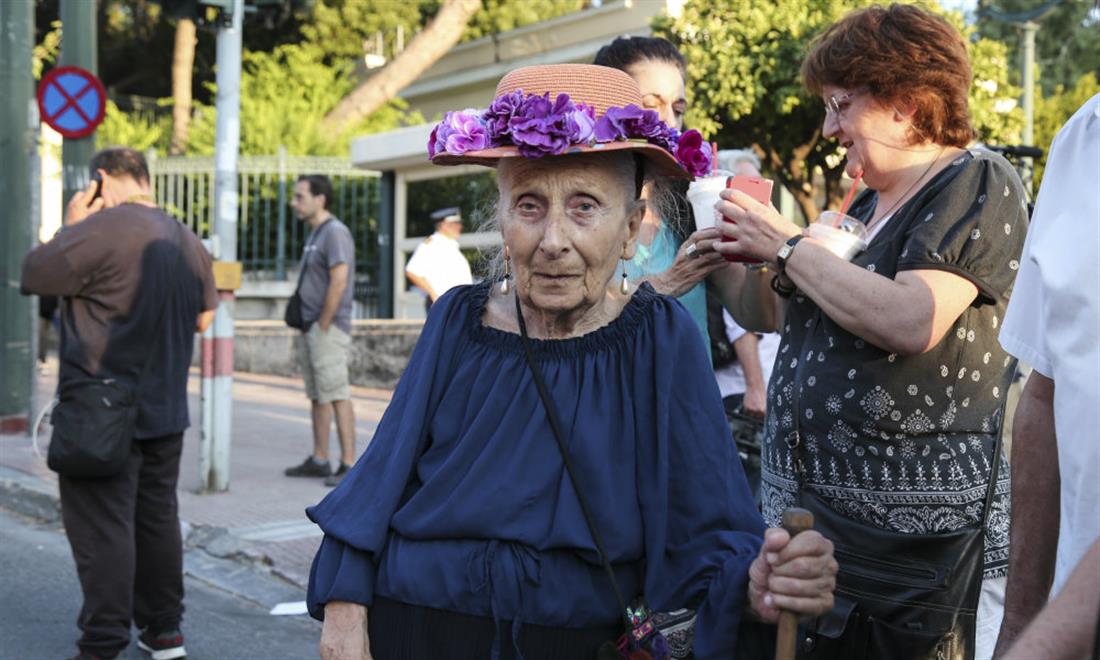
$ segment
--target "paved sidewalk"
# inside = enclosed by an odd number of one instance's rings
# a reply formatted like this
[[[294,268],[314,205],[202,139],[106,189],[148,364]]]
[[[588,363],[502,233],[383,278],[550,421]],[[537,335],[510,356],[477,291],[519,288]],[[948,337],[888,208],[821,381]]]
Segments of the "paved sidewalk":
[[[185,435],[179,488],[180,518],[191,527],[189,543],[207,545],[206,549],[220,555],[268,563],[273,572],[304,588],[312,558],[321,538],[320,530],[304,516],[304,508],[319,501],[329,491],[319,479],[284,477],[283,470],[302,461],[312,450],[309,405],[298,379],[237,373],[234,381],[233,438],[231,451],[229,491],[222,493],[199,494],[199,376],[193,368],[188,385],[192,425]],[[56,496],[56,475],[47,469],[44,458],[50,430],[46,425],[39,432],[40,457],[35,454],[26,436],[0,436],[0,465],[34,476],[42,489]],[[351,388],[356,415],[357,455],[361,454],[389,402],[392,391],[355,387]],[[39,370],[39,401],[48,402],[56,385],[57,363],[53,360]],[[334,463],[338,460],[338,441],[333,427],[330,454]]]

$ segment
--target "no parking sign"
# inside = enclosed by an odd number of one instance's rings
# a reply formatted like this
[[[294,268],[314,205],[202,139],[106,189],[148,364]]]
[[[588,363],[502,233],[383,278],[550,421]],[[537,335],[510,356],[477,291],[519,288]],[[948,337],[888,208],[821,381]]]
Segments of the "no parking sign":
[[[72,66],[63,66],[51,70],[40,82],[37,93],[37,98],[40,115],[43,121],[66,138],[82,138],[92,133],[103,120],[105,112],[106,94],[102,83],[87,70]]]

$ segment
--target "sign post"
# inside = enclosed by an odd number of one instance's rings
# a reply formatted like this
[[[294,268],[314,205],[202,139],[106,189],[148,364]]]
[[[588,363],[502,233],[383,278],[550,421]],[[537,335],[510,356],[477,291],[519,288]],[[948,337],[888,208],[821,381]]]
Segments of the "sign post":
[[[237,262],[237,240],[239,199],[237,178],[240,135],[240,85],[243,18],[244,11],[243,0],[230,0],[232,4],[227,21],[219,27],[216,40],[216,118],[213,256],[218,262]],[[214,322],[203,336],[203,376],[201,392],[202,430],[200,466],[200,477],[203,491],[226,491],[229,485],[233,395],[234,288],[227,284],[218,284],[219,302]],[[238,287],[240,267],[236,267]]]
[[[63,31],[59,67],[79,67],[94,76],[98,69],[97,51],[96,10],[98,3],[85,0],[60,0],[60,13]],[[67,136],[62,145],[62,184],[63,188],[62,209],[76,191],[83,189],[89,184],[89,163],[95,152],[94,127],[82,136]],[[64,112],[66,122],[73,116]],[[80,89],[69,91],[70,94],[78,94]],[[61,121],[62,116],[56,118]]]
[[[32,170],[32,158],[38,144],[34,138],[37,126],[31,102],[34,86],[31,70],[33,39],[34,7],[30,0],[0,1],[0,89],[5,90],[0,96],[0,161],[3,165],[3,173],[0,177],[0,199],[4,199],[4,220],[0,225],[0,271],[3,275],[3,284],[0,288],[0,345],[4,346],[0,359],[0,434],[26,432],[33,412],[36,374],[34,342],[37,325],[37,308],[31,303],[37,299],[20,295],[19,286],[23,256],[33,247],[32,188],[39,180]]]

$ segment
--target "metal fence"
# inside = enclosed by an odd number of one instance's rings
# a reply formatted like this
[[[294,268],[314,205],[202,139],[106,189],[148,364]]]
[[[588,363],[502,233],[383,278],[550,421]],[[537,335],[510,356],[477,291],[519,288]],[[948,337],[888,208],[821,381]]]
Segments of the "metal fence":
[[[298,176],[304,174],[325,174],[332,180],[334,191],[329,210],[348,226],[356,242],[356,278],[354,295],[361,317],[377,317],[379,297],[378,249],[379,205],[379,173],[354,168],[346,158],[289,156],[281,148],[278,154],[267,156],[240,156],[238,167],[239,208],[238,213],[238,259],[243,265],[245,280],[283,281],[295,277],[308,229],[307,225],[295,217],[290,207],[293,186]],[[161,157],[149,156],[150,173],[157,203],[203,238],[208,238],[213,230],[215,165],[213,157]]]

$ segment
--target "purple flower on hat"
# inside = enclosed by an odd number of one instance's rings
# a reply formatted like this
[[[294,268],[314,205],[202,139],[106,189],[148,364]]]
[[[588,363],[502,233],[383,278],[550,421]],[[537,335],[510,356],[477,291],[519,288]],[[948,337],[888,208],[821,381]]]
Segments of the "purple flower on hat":
[[[545,155],[555,155],[564,153],[571,143],[579,128],[578,122],[573,116],[577,109],[566,94],[560,94],[553,103],[549,99],[549,93],[540,96],[534,95],[528,96],[514,112],[510,124],[512,141],[518,148],[520,154],[525,157],[536,158]]]
[[[430,135],[427,146],[428,148],[429,159],[433,158],[438,152],[437,149],[437,136],[440,126],[438,123],[433,129]]]
[[[596,122],[595,113],[593,108],[582,103],[576,105],[576,109],[568,114],[568,121],[571,122],[571,144],[585,144],[589,143],[593,136]]]
[[[471,109],[461,111],[448,112],[433,132],[434,138],[433,144],[429,144],[429,154],[445,152],[455,154],[459,154],[484,149],[489,146],[489,137],[484,123],[478,111]]]
[[[649,142],[663,148],[671,153],[675,153],[680,137],[680,133],[677,129],[662,124],[662,128],[658,134],[649,138]]]
[[[703,139],[700,133],[695,130],[690,130],[683,133],[678,141],[674,154],[678,162],[690,173],[695,176],[704,176],[711,171],[711,158],[710,147]]]
[[[604,115],[597,120],[594,130],[595,137],[597,142],[605,143],[628,138],[627,125],[631,120],[640,118],[643,110],[634,104],[623,107],[612,107],[607,110]]]
[[[667,127],[660,118],[658,112],[651,110],[643,110],[639,117],[630,119],[625,122],[628,137],[633,138],[641,138],[652,139],[658,137],[667,130]]]
[[[595,130],[597,142],[609,142],[622,139],[638,138],[651,140],[660,136],[667,130],[667,126],[661,121],[659,115],[656,111],[643,109],[633,104],[622,107],[610,107],[597,123]]]
[[[522,105],[524,100],[524,93],[520,90],[516,90],[511,93],[497,97],[483,114],[493,146],[499,146],[508,142],[505,138],[511,131],[510,122],[516,109]]]

